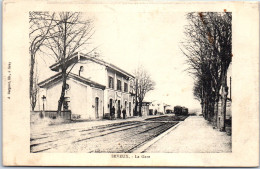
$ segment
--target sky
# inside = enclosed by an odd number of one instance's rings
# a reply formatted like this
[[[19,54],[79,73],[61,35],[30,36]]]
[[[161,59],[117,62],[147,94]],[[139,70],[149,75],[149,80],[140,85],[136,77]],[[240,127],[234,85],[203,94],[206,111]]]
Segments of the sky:
[[[117,66],[131,73],[139,66],[142,65],[147,71],[156,84],[155,89],[146,94],[145,101],[150,101],[157,100],[173,106],[178,105],[185,106],[192,109],[201,107],[198,101],[194,99],[192,92],[193,84],[193,79],[185,70],[188,66],[185,62],[185,57],[180,50],[181,44],[185,37],[183,33],[184,27],[187,23],[185,16],[185,13],[168,11],[164,12],[134,11],[116,11],[116,9],[104,11],[96,13],[84,13],[86,18],[92,18],[94,21],[95,33],[92,40],[92,46],[98,46],[97,50],[100,55],[100,58]],[[48,65],[53,64],[53,61],[45,59],[45,62],[39,64]],[[49,70],[44,70],[46,76]],[[41,76],[43,81],[45,77]]]

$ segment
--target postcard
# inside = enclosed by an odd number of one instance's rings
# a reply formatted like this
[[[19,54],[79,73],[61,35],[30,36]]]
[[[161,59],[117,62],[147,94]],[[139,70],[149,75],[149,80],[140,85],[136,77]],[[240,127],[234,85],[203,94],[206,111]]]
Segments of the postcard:
[[[41,0],[37,1],[5,0],[3,4],[3,61],[2,65],[3,97],[3,165],[8,166],[126,166],[175,167],[181,166],[192,167],[252,167],[259,166],[259,4],[255,2],[205,2],[145,1],[87,1]]]

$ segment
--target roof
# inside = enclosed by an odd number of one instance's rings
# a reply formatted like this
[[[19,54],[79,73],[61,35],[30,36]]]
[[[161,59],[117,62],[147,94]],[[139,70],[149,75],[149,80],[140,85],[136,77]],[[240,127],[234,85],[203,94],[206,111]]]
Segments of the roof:
[[[106,67],[122,74],[129,77],[134,78],[134,76],[133,75],[118,67],[114,65],[103,60],[101,60],[96,57],[91,56],[86,54],[86,55],[78,53],[74,53],[70,59],[68,59],[67,63],[70,65],[76,62],[80,59],[81,60],[89,60],[102,65],[106,66]],[[58,71],[60,66],[60,64],[61,63],[58,62],[54,63],[54,64],[50,66],[50,69],[54,71]]]
[[[150,102],[144,102],[143,100],[142,105],[143,106],[148,106],[152,103]],[[137,104],[140,105],[139,101]]]
[[[99,88],[103,90],[105,89],[105,86],[90,80],[85,78],[72,73],[69,73],[68,78],[71,78],[75,80],[83,83],[92,87]],[[62,73],[60,73],[62,72],[58,73],[53,76],[52,76],[49,78],[39,83],[38,84],[40,88],[46,88],[52,85],[57,82],[61,81],[62,79]]]
[[[153,103],[150,101],[144,100],[141,102],[146,103]]]

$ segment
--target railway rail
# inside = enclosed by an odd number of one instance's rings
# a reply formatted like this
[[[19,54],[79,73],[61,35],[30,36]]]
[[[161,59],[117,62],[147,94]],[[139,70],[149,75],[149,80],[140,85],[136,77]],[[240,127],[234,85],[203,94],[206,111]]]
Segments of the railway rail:
[[[31,141],[30,149],[32,153],[45,152],[84,152],[95,153],[99,152],[108,153],[130,153],[139,147],[143,145],[148,141],[158,136],[172,127],[179,123],[179,121],[174,121],[170,118],[163,117],[165,116],[162,117],[154,118],[148,120],[140,121],[128,121],[124,122],[98,126],[86,129],[82,128],[78,129],[65,130],[49,133],[44,133],[40,135],[36,135],[32,136]],[[180,118],[181,121],[185,118]]]

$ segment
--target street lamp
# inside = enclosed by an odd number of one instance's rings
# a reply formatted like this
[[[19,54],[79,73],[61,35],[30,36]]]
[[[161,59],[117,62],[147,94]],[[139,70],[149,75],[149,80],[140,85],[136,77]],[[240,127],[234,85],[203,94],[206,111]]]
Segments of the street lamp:
[[[45,107],[44,103],[46,99],[46,96],[44,95],[42,96],[43,104],[43,111],[45,111]]]

